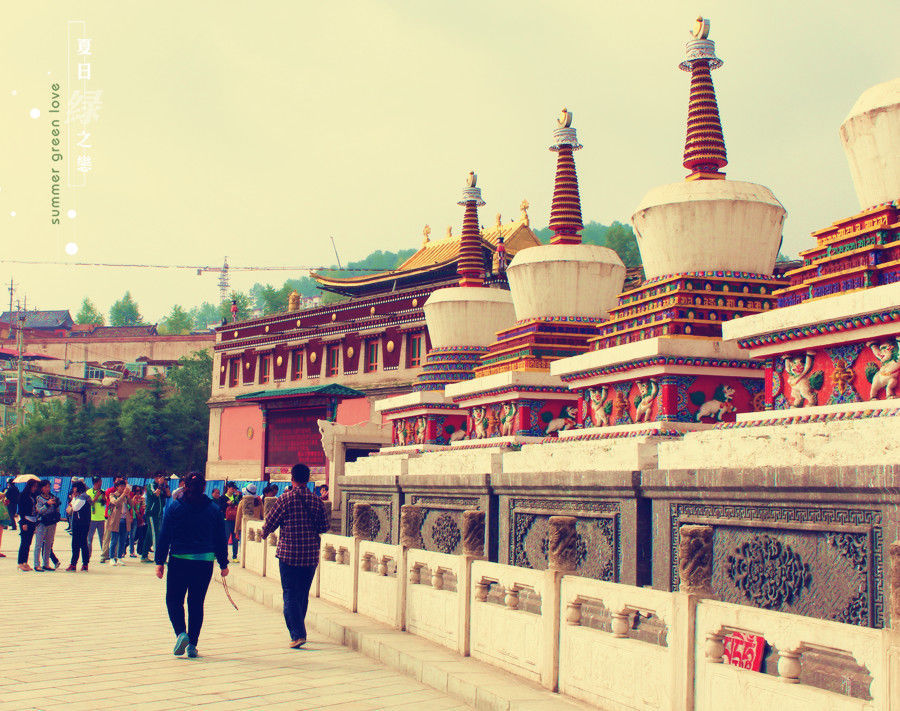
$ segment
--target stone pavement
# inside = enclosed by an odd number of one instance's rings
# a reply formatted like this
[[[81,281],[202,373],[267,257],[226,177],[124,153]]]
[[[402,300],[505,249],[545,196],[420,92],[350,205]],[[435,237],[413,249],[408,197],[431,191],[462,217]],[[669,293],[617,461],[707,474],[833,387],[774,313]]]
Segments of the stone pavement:
[[[63,709],[70,711],[105,709],[139,709],[143,711],[208,708],[218,711],[264,709],[325,709],[329,711],[389,709],[466,709],[467,705],[312,631],[306,648],[290,651],[281,613],[232,592],[241,611],[233,611],[215,580],[208,592],[204,625],[199,644],[200,659],[175,658],[170,651],[175,640],[164,607],[164,582],[155,578],[154,567],[129,558],[126,567],[92,566],[90,572],[20,573],[16,568],[17,532],[4,531],[1,549],[8,557],[0,561],[0,710]],[[67,565],[71,539],[60,529],[54,551]]]

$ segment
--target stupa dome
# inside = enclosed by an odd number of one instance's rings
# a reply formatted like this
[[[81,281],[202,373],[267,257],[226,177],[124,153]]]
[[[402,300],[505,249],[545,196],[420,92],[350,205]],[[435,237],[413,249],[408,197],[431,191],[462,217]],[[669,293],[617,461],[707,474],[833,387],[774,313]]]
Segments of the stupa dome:
[[[900,199],[900,77],[874,86],[863,92],[840,127],[840,134],[859,201],[863,209],[883,203]]]
[[[515,307],[516,318],[520,320],[539,318],[580,317],[594,319],[606,318],[610,309],[614,307],[624,284],[625,266],[615,251],[605,247],[582,244],[550,244],[523,250],[516,255],[507,269],[507,276]]]
[[[717,270],[768,275],[772,273],[781,242],[782,228],[786,212],[782,205],[768,188],[754,183],[726,180],[697,180],[677,182],[653,188],[643,198],[632,217],[647,279],[674,274]]]
[[[450,287],[438,290],[432,293],[423,307],[430,337],[433,348],[459,348],[486,347],[494,343],[498,332],[513,326],[515,322],[515,313],[512,296],[507,290],[490,288]]]

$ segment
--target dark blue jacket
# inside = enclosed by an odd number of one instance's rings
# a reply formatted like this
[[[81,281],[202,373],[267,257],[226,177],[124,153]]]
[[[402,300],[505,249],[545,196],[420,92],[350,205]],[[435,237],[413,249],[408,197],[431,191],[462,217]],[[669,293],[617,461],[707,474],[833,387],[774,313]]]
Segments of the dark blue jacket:
[[[228,564],[227,549],[227,534],[222,512],[212,500],[204,495],[201,499],[192,504],[184,498],[174,499],[165,507],[160,534],[155,553],[155,564],[164,565],[169,555],[184,554],[214,553],[221,569],[226,568]]]

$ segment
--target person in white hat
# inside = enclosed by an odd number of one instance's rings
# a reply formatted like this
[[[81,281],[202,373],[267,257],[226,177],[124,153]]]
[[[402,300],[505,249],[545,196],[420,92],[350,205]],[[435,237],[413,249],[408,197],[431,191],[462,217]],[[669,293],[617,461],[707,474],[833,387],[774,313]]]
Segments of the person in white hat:
[[[255,484],[247,484],[242,491],[243,496],[237,506],[234,524],[234,540],[240,541],[242,530],[242,522],[245,517],[252,519],[262,519],[262,499],[256,495],[257,491]]]

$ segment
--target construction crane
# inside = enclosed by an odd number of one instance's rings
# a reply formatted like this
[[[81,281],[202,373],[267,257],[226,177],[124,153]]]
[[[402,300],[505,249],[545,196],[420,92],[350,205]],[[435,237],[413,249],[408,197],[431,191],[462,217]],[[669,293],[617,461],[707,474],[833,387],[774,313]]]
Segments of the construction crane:
[[[201,275],[205,272],[219,272],[219,277],[217,282],[220,296],[220,302],[226,301],[230,292],[229,275],[228,277],[229,267],[226,254],[222,267],[198,267],[196,271],[197,275]]]

